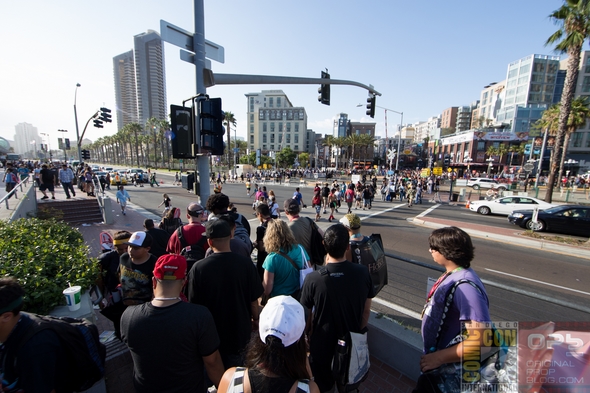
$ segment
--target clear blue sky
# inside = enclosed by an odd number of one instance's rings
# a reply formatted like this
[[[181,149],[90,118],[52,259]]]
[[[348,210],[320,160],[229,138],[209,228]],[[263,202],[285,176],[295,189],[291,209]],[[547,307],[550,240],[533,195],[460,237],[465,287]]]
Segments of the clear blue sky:
[[[450,106],[467,105],[478,99],[483,85],[505,79],[508,63],[533,53],[555,55],[552,48],[544,46],[545,41],[557,28],[547,16],[562,5],[560,0],[504,0],[484,1],[462,0],[444,1],[370,0],[366,1],[302,0],[295,2],[273,1],[205,0],[205,38],[225,47],[225,64],[213,63],[213,72],[318,77],[322,69],[328,68],[332,78],[353,80],[372,85],[384,95],[377,98],[377,105],[404,112],[404,123],[410,123],[436,116]],[[4,52],[0,58],[0,136],[13,140],[15,124],[27,122],[37,127],[40,133],[51,133],[51,148],[57,147],[58,129],[68,129],[70,139],[76,138],[73,108],[75,85],[80,82],[77,102],[80,127],[101,105],[115,109],[114,83],[112,58],[133,48],[133,36],[149,29],[160,31],[160,18],[190,31],[194,31],[193,0],[105,0],[98,2],[66,0],[23,0],[3,3],[0,27]],[[367,91],[351,86],[331,86],[331,107],[317,102],[317,85],[247,85],[243,86],[216,86],[208,89],[209,96],[222,98],[224,110],[233,112],[237,120],[237,136],[246,136],[246,93],[269,89],[283,89],[295,106],[305,106],[308,116],[308,127],[321,134],[332,133],[333,118],[345,111],[353,121],[372,121],[357,104],[366,102]],[[179,48],[166,43],[165,56],[168,104],[178,104],[195,93],[194,65],[179,60]],[[99,130],[89,126],[86,136],[92,140],[117,132],[114,122]],[[377,135],[384,136],[384,111],[376,109]],[[389,137],[400,121],[399,116],[391,113],[388,120]]]

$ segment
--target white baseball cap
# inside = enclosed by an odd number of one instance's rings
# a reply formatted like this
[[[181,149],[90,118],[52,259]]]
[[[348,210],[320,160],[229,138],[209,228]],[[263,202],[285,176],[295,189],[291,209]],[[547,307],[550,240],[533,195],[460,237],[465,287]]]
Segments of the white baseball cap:
[[[268,300],[260,315],[259,330],[259,334],[262,341],[266,343],[266,337],[270,335],[274,336],[280,339],[284,346],[287,347],[297,342],[301,337],[304,331],[305,325],[305,319],[303,306],[291,296],[277,296]]]

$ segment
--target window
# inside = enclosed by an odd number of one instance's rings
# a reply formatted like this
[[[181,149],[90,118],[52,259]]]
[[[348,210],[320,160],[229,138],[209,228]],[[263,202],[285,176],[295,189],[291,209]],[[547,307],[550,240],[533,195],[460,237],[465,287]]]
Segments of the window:
[[[305,112],[301,111],[299,113],[299,120],[303,120],[304,118],[304,113]]]
[[[277,143],[281,144],[282,142],[282,134],[279,134],[278,136],[279,142]]]
[[[294,114],[292,110],[289,110],[287,113],[287,120],[293,120]]]
[[[480,151],[484,151],[485,149],[485,141],[478,141],[477,144],[477,150]]]
[[[286,129],[288,133],[291,131],[291,123],[289,122],[287,123],[286,124]]]
[[[283,131],[283,123],[281,122],[279,123],[278,124],[278,131],[281,132]]]
[[[289,144],[291,143],[291,136],[292,135],[288,134],[286,136],[286,143]]]
[[[299,151],[299,146],[297,145],[295,145],[294,148],[295,151]]]
[[[267,143],[267,135],[265,134],[263,134],[263,143]]]
[[[511,70],[510,70],[508,75],[508,79],[515,77],[518,73],[518,69],[513,69]]]
[[[250,133],[253,134],[254,132],[254,126],[252,125],[250,125]]]
[[[267,123],[263,123],[263,132],[267,132]]]
[[[590,92],[590,76],[584,76],[582,84],[582,92],[586,93]]]
[[[259,120],[264,120],[265,118],[265,114],[263,110],[260,110],[259,113]]]
[[[299,143],[299,136],[300,135],[296,134],[294,136],[294,143]]]
[[[273,109],[273,111],[270,111],[270,120],[275,120],[276,118],[276,113]]]
[[[281,97],[277,97],[277,101],[276,104],[277,102],[277,107],[280,108],[281,106]]]
[[[271,133],[275,132],[275,124],[276,123],[272,122],[270,124],[270,131]]]
[[[521,65],[519,73],[522,75],[524,74],[528,74],[530,70],[530,64],[527,64],[522,66]]]
[[[274,101],[273,97],[270,97],[269,100],[269,107],[272,108],[274,107]]]
[[[275,143],[275,134],[270,134],[270,143]]]
[[[299,131],[299,123],[295,123],[295,129],[294,129],[297,134]]]
[[[254,122],[254,114],[250,114],[250,122]]]
[[[270,149],[273,150],[275,150],[275,146],[274,145],[270,145]]]
[[[518,85],[527,84],[529,80],[529,76],[527,75],[523,76],[518,78]]]
[[[249,100],[250,110],[248,111],[253,112],[254,112],[254,97],[250,97]]]
[[[267,150],[267,145],[263,145],[262,148],[263,150]]]
[[[570,143],[571,147],[581,147],[582,145],[583,133],[579,132],[574,132],[571,137]]]
[[[254,137],[252,134],[250,137],[250,144],[254,144]]]

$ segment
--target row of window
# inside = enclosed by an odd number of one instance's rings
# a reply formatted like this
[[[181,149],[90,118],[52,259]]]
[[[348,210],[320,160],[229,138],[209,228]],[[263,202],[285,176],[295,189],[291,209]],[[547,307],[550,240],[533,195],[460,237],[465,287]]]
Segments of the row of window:
[[[291,120],[304,120],[304,110],[277,110],[259,109],[259,120],[278,120],[282,119]]]
[[[270,143],[275,143],[275,134],[270,134]],[[286,134],[286,138],[285,138],[287,143],[291,143],[291,136],[290,134]],[[297,135],[294,135],[294,143],[299,143],[299,135],[295,134]],[[278,134],[278,144],[282,143],[282,134]],[[263,134],[263,143],[267,143],[267,134]],[[252,140],[253,136],[251,136]]]

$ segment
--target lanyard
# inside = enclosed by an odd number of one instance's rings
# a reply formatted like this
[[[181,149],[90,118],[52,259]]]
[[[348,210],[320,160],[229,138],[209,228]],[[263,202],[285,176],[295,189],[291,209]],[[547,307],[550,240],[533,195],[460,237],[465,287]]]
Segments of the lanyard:
[[[428,304],[434,294],[436,290],[448,276],[454,273],[463,269],[462,267],[458,267],[453,270],[449,272],[445,272],[434,284],[429,292],[426,302],[426,304]]]

